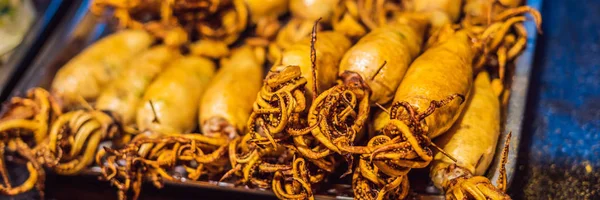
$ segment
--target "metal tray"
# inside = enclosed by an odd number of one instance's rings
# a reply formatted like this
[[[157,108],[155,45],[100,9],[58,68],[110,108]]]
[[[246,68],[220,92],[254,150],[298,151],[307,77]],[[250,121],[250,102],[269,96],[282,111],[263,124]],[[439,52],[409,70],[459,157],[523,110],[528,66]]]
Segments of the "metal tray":
[[[21,42],[10,54],[7,62],[0,66],[0,101],[4,101],[9,94],[10,90],[17,80],[19,80],[20,76],[27,68],[45,40],[47,36],[61,16],[60,10],[67,6],[63,0],[54,0],[50,1],[44,0],[31,0],[35,11],[34,21]]]
[[[12,96],[24,94],[27,90],[33,87],[49,88],[51,82],[58,69],[84,48],[101,37],[114,31],[114,27],[110,22],[101,21],[88,12],[89,3],[85,1],[72,6],[66,16],[68,20],[63,21],[45,46],[23,78],[19,81],[10,95]],[[507,75],[512,76],[511,96],[508,104],[503,113],[504,124],[496,152],[501,152],[504,145],[506,134],[512,130],[512,137],[508,162],[506,166],[509,185],[512,180],[516,165],[524,111],[527,92],[535,47],[535,43],[537,32],[533,21],[527,21],[525,25],[528,32],[527,48],[520,57],[516,59],[514,70],[509,70]],[[209,193],[214,192],[227,192],[244,194],[246,198],[271,198],[275,197],[270,191],[245,189],[245,187],[235,187],[230,184],[200,181],[187,181],[183,182],[166,182],[167,187],[175,187],[194,188],[195,193],[199,190]],[[432,188],[429,182],[421,177],[428,177],[428,170],[424,170],[414,170],[412,177],[420,177],[411,179],[411,184],[420,184],[413,188],[419,199],[444,199],[438,190]],[[498,177],[500,158],[496,156],[486,175],[495,183]],[[351,197],[328,195],[316,195],[316,199],[352,199]],[[339,184],[328,184],[334,189],[347,191],[351,190],[349,185]],[[542,0],[529,0],[527,5],[540,10]],[[92,167],[81,176],[98,175],[98,167]]]
[[[535,24],[532,20],[527,20],[524,24],[528,33],[527,38],[527,47],[516,60],[514,69],[512,71],[511,90],[509,102],[505,110],[502,130],[496,149],[497,154],[501,152],[504,146],[506,137],[509,132],[512,132],[512,136],[509,150],[508,161],[505,166],[507,175],[507,183],[510,187],[516,168],[519,146],[521,139],[525,108],[530,79],[531,72],[533,65],[537,37],[538,33]],[[500,175],[498,170],[501,166],[501,159],[497,155],[488,170],[487,176],[494,184]],[[541,12],[541,7],[543,0],[527,0],[527,5]]]

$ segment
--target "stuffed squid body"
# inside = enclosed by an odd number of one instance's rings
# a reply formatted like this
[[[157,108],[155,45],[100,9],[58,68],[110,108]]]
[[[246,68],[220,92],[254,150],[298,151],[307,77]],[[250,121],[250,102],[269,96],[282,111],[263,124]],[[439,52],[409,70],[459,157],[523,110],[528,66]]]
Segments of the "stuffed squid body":
[[[337,32],[328,31],[318,33],[317,40],[315,45],[316,55],[316,72],[318,84],[318,91],[321,92],[333,86],[337,78],[337,73],[340,60],[344,54],[351,46],[351,42],[347,37],[342,34]],[[287,66],[292,65],[299,66],[303,77],[307,79],[308,82],[306,86],[308,96],[312,96],[312,88],[313,88],[311,59],[310,54],[311,50],[310,43],[311,43],[310,38],[305,38],[305,39],[293,45],[288,49],[285,50],[282,55],[281,65]]]
[[[479,176],[484,174],[493,159],[500,132],[500,103],[491,86],[488,74],[482,71],[476,78],[470,99],[466,103],[466,107],[460,118],[452,127],[449,131],[433,141],[448,153],[457,159],[456,165],[465,169],[473,175]],[[435,185],[441,188],[443,181],[452,179],[452,176],[459,176],[462,170],[457,170],[453,172],[447,172],[446,168],[455,162],[438,152],[435,156],[431,166],[431,173],[432,179]]]
[[[192,131],[197,125],[198,108],[200,100],[208,84],[215,72],[215,65],[212,61],[200,57],[186,56],[172,62],[168,68],[158,76],[156,80],[149,86],[145,93],[137,113],[137,124],[139,129],[143,131],[148,130],[155,132],[166,134],[171,133],[187,133]]]
[[[155,77],[168,66],[168,62],[180,56],[179,51],[165,46],[156,46],[142,53],[131,61],[128,68],[102,92],[96,103],[96,108],[100,110],[108,110],[120,117],[123,124],[127,125],[135,122],[136,109],[143,96],[146,89]]]
[[[203,134],[210,136],[218,136],[214,134],[226,133],[229,138],[235,137],[241,131],[245,131],[245,126],[252,110],[252,105],[262,84],[264,55],[261,56],[256,53],[252,47],[246,46],[234,51],[231,57],[221,61],[221,67],[209,85],[200,103],[199,120]]]
[[[75,102],[80,96],[89,101],[94,101],[111,81],[120,75],[122,71],[126,68],[127,64],[132,58],[148,48],[154,41],[150,34],[144,31],[138,30],[125,30],[106,37],[93,44],[71,60],[57,72],[52,84],[52,90],[62,95],[66,101],[67,104]]]

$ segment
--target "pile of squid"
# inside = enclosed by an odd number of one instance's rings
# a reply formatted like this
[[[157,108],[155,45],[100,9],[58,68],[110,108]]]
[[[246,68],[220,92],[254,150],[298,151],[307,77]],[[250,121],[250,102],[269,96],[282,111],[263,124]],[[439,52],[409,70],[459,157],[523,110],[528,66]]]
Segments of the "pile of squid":
[[[15,195],[36,189],[43,199],[46,170],[60,175],[95,174],[118,189],[118,199],[139,199],[144,182],[162,188],[166,182],[205,181],[214,183],[225,182],[254,189],[268,189],[281,199],[314,199],[316,194],[326,194],[336,178],[345,177],[352,190],[348,195],[358,199],[404,199],[412,195],[408,174],[414,168],[429,168],[431,183],[444,192],[447,199],[511,199],[506,193],[507,181],[505,169],[501,166],[498,182],[494,184],[484,175],[495,156],[501,157],[501,165],[506,164],[511,133],[505,140],[503,152],[495,152],[500,135],[502,109],[509,97],[511,63],[525,48],[528,36],[523,23],[531,15],[539,31],[541,20],[539,12],[522,4],[521,0],[326,0],[322,1],[290,0],[94,0],[90,10],[102,19],[117,19],[120,30],[95,42],[70,60],[57,72],[49,89],[33,88],[23,97],[14,97],[5,103],[0,120],[0,176],[0,194]],[[13,183],[7,166],[8,162],[24,165],[30,176],[22,183]]]

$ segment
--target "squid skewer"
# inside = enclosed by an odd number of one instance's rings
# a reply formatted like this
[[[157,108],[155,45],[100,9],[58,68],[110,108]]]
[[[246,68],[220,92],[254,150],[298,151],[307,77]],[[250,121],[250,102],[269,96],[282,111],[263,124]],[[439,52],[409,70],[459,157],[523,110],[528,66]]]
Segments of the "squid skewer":
[[[136,30],[125,30],[103,38],[87,48],[72,59],[58,71],[52,83],[52,92],[58,93],[64,100],[66,106],[78,104],[81,97],[89,101],[95,100],[106,87],[125,70],[128,61],[139,53],[147,49],[153,42],[153,37],[144,31]]]
[[[382,134],[370,139],[368,146],[364,147],[351,147],[354,152],[364,154],[361,158],[365,164],[357,166],[361,172],[360,175],[366,178],[372,177],[369,184],[352,185],[356,188],[372,188],[371,185],[384,185],[391,184],[384,179],[376,178],[372,174],[382,173],[389,177],[401,178],[405,176],[411,168],[422,168],[427,166],[432,159],[433,154],[430,148],[434,147],[429,138],[442,134],[449,128],[462,112],[464,98],[468,97],[472,82],[472,70],[471,63],[474,55],[469,38],[463,30],[447,36],[447,40],[442,41],[427,50],[412,63],[395,95],[392,107],[389,111],[390,115],[388,122],[375,122],[379,124],[388,124],[381,130]],[[369,199],[381,199],[386,197],[381,195],[372,195],[374,193],[355,193],[358,197]],[[397,187],[404,187],[403,184],[392,184],[381,191],[397,190]],[[370,196],[360,196],[358,195],[371,194]],[[409,188],[401,188],[402,192]]]
[[[217,72],[215,76],[208,86],[205,93],[200,102],[199,113],[199,122],[203,134],[209,136],[218,136],[223,135],[233,139],[245,131],[246,123],[250,115],[252,108],[252,100],[256,97],[255,95],[260,89],[263,71],[264,53],[257,49],[247,46],[236,49],[231,57],[221,61],[221,67]]]
[[[329,89],[320,94],[310,108],[308,118],[309,126],[319,126],[311,131],[313,136],[330,151],[344,156],[348,162],[352,163],[351,153],[360,153],[361,151],[352,148],[356,141],[363,137],[363,127],[366,122],[371,104],[384,104],[388,102],[412,61],[419,53],[425,28],[425,21],[414,18],[407,17],[398,19],[396,23],[376,29],[364,37],[347,52],[342,59],[340,68],[338,72],[340,76],[340,84]],[[328,155],[324,152],[321,156]],[[348,174],[353,169],[349,168]]]
[[[108,149],[97,157],[98,162],[105,160],[107,164],[103,165],[104,177],[115,184],[122,185],[128,181],[128,177],[133,177],[148,173],[156,187],[162,187],[161,180],[182,181],[170,172],[179,164],[184,167],[188,179],[196,180],[205,175],[209,177],[217,175],[223,171],[227,163],[223,156],[227,153],[227,147],[231,139],[236,138],[239,132],[244,130],[245,123],[250,114],[252,107],[251,100],[259,89],[262,72],[262,63],[264,59],[264,53],[249,46],[245,46],[234,51],[232,57],[222,61],[222,66],[206,89],[206,94],[199,103],[199,120],[203,134],[177,134],[149,135],[143,134],[135,138],[133,142],[122,149],[116,150]],[[129,160],[134,164],[117,167],[112,167],[119,155],[126,155],[125,160]],[[120,189],[120,196],[125,197],[130,188],[125,186]],[[140,189],[135,185],[133,189],[135,199],[139,193]],[[128,172],[129,176],[117,175],[124,172]]]
[[[136,113],[136,109],[141,101],[144,92],[154,79],[168,66],[168,62],[181,56],[176,49],[173,49],[166,46],[157,46],[145,51],[129,62],[129,65],[119,77],[110,84],[102,91],[95,104],[95,108],[100,110],[109,111],[116,117],[119,117],[121,123],[125,125],[130,125],[135,123]]]
[[[446,152],[456,158],[457,162],[454,162],[444,155],[438,152],[433,159],[431,166],[431,178],[436,186],[445,190],[447,199],[461,199],[465,198],[467,193],[476,199],[510,199],[507,195],[502,192],[498,192],[485,177],[480,177],[485,173],[493,158],[500,131],[500,104],[498,98],[492,89],[488,75],[485,71],[478,74],[471,92],[471,96],[467,101],[465,110],[457,122],[449,131],[434,141]]]
[[[301,75],[299,66],[275,66],[269,71],[257,96],[253,104],[252,112],[246,125],[247,133],[242,137],[234,139],[229,145],[229,150],[230,162],[233,169],[226,173],[220,180],[224,180],[228,178],[233,174],[238,174],[243,178],[239,181],[245,184],[250,182],[255,183],[265,183],[257,179],[252,179],[251,176],[259,164],[262,157],[269,154],[277,151],[281,151],[282,146],[277,144],[286,137],[282,132],[289,124],[298,123],[295,118],[290,117],[302,112],[306,106],[306,100],[303,91],[306,80]],[[258,184],[261,185],[270,185],[268,184]]]
[[[197,125],[198,109],[200,100],[208,84],[215,72],[215,66],[213,62],[207,59],[193,56],[187,56],[176,60],[155,79],[148,87],[137,110],[137,123],[139,130],[165,134],[176,133],[190,133]],[[187,109],[180,109],[183,107]]]
[[[338,63],[351,44],[349,39],[340,33],[328,31],[320,33],[318,41],[316,31],[317,23],[313,27],[313,32],[312,37],[306,39],[292,46],[284,51],[281,62],[284,65],[295,65],[300,66],[302,74],[308,81],[306,85],[305,94],[309,98],[308,103],[313,102],[319,91],[323,91],[334,85],[338,69]],[[320,152],[315,149],[323,147],[315,147],[306,141],[311,139],[305,135],[309,132],[297,127],[291,126],[287,131],[292,135],[294,144],[300,154],[304,156],[311,162],[319,166],[324,170],[331,172],[333,169],[333,163],[325,161],[322,158],[327,156],[327,150]],[[306,52],[312,52],[308,55]],[[315,124],[310,127],[316,127]]]
[[[376,122],[376,126],[387,124],[382,130],[384,138],[377,138],[383,141],[373,147],[363,149],[365,154],[369,154],[368,159],[382,172],[392,176],[400,176],[406,174],[410,168],[421,168],[427,166],[433,158],[431,148],[439,148],[429,139],[439,136],[449,129],[462,111],[462,101],[468,98],[471,85],[472,68],[471,63],[476,56],[483,56],[491,54],[485,47],[487,34],[496,27],[490,26],[481,34],[475,36],[476,42],[471,45],[468,35],[473,32],[468,29],[449,34],[447,28],[441,28],[438,34],[429,40],[431,46],[413,63],[396,94],[394,103],[390,111],[390,122]],[[450,158],[455,159],[440,149],[440,151]],[[434,65],[433,60],[437,60]],[[437,65],[441,66],[433,69]]]
[[[335,163],[334,158],[330,156],[326,158],[307,159],[311,162],[305,162],[302,158],[303,167],[295,166],[289,158],[296,157],[293,163],[299,162],[298,157],[321,147],[309,147],[312,143],[307,135],[313,127],[307,127],[304,119],[306,108],[308,104],[306,96],[315,98],[319,87],[334,78],[324,78],[323,82],[318,78],[323,77],[335,77],[336,70],[324,69],[317,77],[317,71],[314,67],[317,62],[334,66],[350,43],[343,35],[332,32],[326,32],[322,41],[316,48],[317,41],[314,34],[312,39],[295,45],[285,53],[282,62],[286,67],[279,65],[273,67],[265,80],[265,84],[259,93],[252,114],[248,123],[249,133],[243,137],[230,144],[229,153],[233,169],[221,179],[226,179],[235,174],[241,177],[240,183],[266,188],[271,187],[278,197],[285,198],[307,198],[312,199],[311,185],[322,181],[326,173],[332,171]],[[305,89],[307,82],[305,76],[311,77],[312,83],[309,88]],[[295,179],[293,181],[279,181],[282,176]],[[310,50],[311,54],[302,55],[302,50]],[[313,90],[310,92],[305,94],[304,90]],[[317,53],[324,56],[317,58]],[[297,175],[298,171],[305,175]],[[313,31],[316,35],[316,26]],[[305,68],[312,67],[310,71]],[[305,43],[310,42],[310,46]]]

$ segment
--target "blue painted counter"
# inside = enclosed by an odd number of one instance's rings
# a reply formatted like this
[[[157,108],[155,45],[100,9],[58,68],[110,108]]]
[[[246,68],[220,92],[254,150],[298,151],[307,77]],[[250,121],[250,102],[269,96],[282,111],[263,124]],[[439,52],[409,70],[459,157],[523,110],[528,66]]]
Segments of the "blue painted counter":
[[[588,0],[545,0],[542,7],[543,25],[543,34],[538,38],[534,65],[528,99],[517,171],[514,182],[510,189],[511,196],[516,199],[600,199],[600,1]]]

